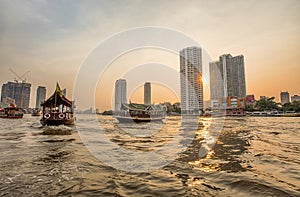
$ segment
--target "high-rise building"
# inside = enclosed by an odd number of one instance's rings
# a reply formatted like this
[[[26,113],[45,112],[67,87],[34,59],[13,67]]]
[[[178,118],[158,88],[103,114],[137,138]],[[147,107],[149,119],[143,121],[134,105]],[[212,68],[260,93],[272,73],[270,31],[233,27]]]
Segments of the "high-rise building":
[[[36,109],[40,109],[41,107],[41,103],[45,101],[46,95],[46,87],[40,86],[38,86],[36,96]]]
[[[146,82],[144,85],[144,104],[150,105],[151,103],[151,84],[150,82]]]
[[[15,99],[15,104],[16,102],[17,107],[25,109],[29,108],[31,86],[31,84],[22,82],[20,82],[22,83],[16,82],[9,82],[7,83],[2,85],[1,100],[2,103],[3,101],[3,99],[7,97],[9,97],[13,99]]]
[[[244,67],[244,59],[243,55],[232,57],[230,54],[226,54],[219,57],[219,61],[210,62],[210,84],[211,98],[212,104],[216,100],[223,98],[234,96],[240,98],[245,98],[246,96],[245,70]]]
[[[286,103],[290,103],[290,97],[289,92],[285,91],[287,92],[282,92],[280,93],[281,103],[283,105]]]
[[[210,94],[211,100],[216,100],[225,97],[224,90],[224,83],[223,74],[223,70],[219,61],[209,62],[210,81]]]
[[[199,112],[203,110],[203,92],[202,69],[202,57],[201,48],[197,47],[188,47],[180,51],[180,72],[181,94],[181,105],[182,113],[190,114],[191,113]]]
[[[229,54],[225,55],[222,55],[219,60],[221,64],[223,69],[224,89],[225,97],[230,96],[236,96],[240,98],[245,98],[246,96],[245,72],[244,65],[244,59],[243,55],[241,55],[233,57]]]
[[[293,95],[295,96],[291,96],[291,102],[298,101],[300,101],[300,96],[298,95]]]
[[[127,83],[125,79],[120,79],[116,81],[115,86],[115,111],[119,111],[121,108],[122,103],[127,103],[127,97],[126,99],[127,89]]]

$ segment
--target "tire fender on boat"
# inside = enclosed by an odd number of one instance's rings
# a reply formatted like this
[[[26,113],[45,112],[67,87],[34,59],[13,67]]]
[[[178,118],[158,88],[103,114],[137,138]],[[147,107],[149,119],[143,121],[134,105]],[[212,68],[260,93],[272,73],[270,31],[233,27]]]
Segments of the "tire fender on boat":
[[[44,118],[49,119],[51,115],[48,113],[47,112],[44,116]]]
[[[59,117],[61,119],[65,118],[65,116],[62,112],[61,114],[60,112]]]

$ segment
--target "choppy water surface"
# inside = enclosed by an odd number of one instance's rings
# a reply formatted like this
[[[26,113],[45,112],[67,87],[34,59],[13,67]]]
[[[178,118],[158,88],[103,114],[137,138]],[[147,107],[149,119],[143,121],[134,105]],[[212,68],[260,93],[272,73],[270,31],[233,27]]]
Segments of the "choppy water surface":
[[[202,196],[300,196],[300,118],[277,118],[235,117],[226,118],[224,127],[211,151],[205,157],[200,158],[198,153],[206,138],[205,127],[215,120],[209,118],[201,120],[195,137],[187,149],[173,161],[164,167],[148,172],[128,172],[116,169],[97,159],[89,152],[76,131],[76,127],[68,127],[64,126],[40,128],[38,121],[39,117],[32,117],[26,114],[23,119],[17,120],[0,119],[0,196],[48,196],[52,195],[65,196]],[[100,126],[106,128],[105,136],[118,146],[132,151],[147,152],[164,145],[176,137],[173,128],[177,127],[181,117],[169,117],[164,126],[159,128],[159,132],[152,133],[151,129],[158,125],[143,124],[139,131],[127,124],[120,127],[112,117],[106,116],[100,116]],[[92,138],[97,136],[97,129],[88,127],[92,120],[91,115],[80,115],[79,119],[84,121],[86,125],[86,131]],[[59,130],[66,135],[48,135]]]

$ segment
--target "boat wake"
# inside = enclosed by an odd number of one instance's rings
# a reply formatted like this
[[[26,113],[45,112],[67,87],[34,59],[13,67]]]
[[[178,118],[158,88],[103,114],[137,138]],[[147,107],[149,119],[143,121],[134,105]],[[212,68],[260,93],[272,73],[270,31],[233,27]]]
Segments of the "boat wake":
[[[73,130],[73,129],[67,126],[61,125],[59,126],[49,126],[43,127],[43,130],[42,135],[71,135]]]

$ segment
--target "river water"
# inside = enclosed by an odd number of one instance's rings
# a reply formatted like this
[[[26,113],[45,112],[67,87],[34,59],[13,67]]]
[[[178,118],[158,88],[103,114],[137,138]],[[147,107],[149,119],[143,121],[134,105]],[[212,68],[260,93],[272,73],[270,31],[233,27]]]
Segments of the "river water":
[[[90,152],[91,148],[96,147],[103,153],[107,153],[104,144],[98,137],[99,130],[92,123],[92,115],[79,115],[77,119],[85,130],[78,131],[79,126],[67,127],[66,126],[41,128],[37,117],[25,115],[23,119],[15,120],[0,119],[0,196],[7,196],[300,196],[300,118],[244,117],[226,117],[222,128],[208,154],[201,156],[199,151],[207,139],[206,125],[210,125],[214,118],[206,118],[200,119],[194,139],[188,143],[186,149],[162,166],[146,171],[125,170],[118,168],[118,164],[105,161]],[[129,125],[118,125],[116,120],[109,116],[99,116],[99,126],[105,130],[104,135],[111,142],[124,149],[139,152],[151,152],[154,148],[163,146],[177,136],[175,132],[181,117],[168,117],[163,126],[158,128],[159,132],[151,133],[151,129],[158,125],[139,125],[139,129],[134,129]],[[123,159],[125,166],[136,165],[137,161],[126,160],[126,154]],[[127,130],[135,133],[131,135],[120,131]],[[52,135],[53,131],[65,135]],[[169,146],[170,152],[177,147]]]

